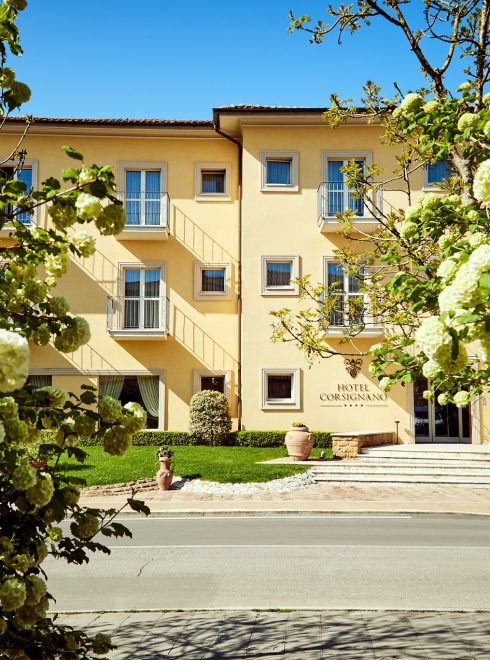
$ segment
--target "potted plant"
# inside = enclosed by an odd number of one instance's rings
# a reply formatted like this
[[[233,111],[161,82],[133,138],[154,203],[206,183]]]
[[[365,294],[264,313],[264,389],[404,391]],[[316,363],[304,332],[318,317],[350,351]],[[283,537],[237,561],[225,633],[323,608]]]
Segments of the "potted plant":
[[[169,446],[163,445],[157,450],[155,455],[159,462],[159,467],[156,474],[156,479],[159,489],[163,491],[165,490],[169,490],[171,486],[173,478],[173,463],[172,459],[174,452]]]
[[[296,461],[305,461],[309,458],[314,442],[314,436],[310,432],[307,426],[302,422],[294,422],[291,429],[287,433],[285,437],[285,443],[290,457]]]

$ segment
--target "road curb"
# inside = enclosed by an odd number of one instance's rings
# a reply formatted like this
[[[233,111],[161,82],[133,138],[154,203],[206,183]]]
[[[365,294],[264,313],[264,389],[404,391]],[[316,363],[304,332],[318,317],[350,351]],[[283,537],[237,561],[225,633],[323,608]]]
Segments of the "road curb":
[[[300,510],[295,509],[281,510],[276,509],[264,510],[238,510],[234,509],[204,510],[175,509],[169,510],[152,510],[149,517],[156,515],[168,517],[228,517],[262,517],[317,516],[346,516],[375,515],[382,516],[399,515],[450,516],[490,516],[490,512],[444,510],[422,509],[413,510],[408,508],[388,510],[387,509],[324,509],[320,510],[316,509]],[[141,518],[141,513],[130,511],[122,511],[118,517],[125,518]]]

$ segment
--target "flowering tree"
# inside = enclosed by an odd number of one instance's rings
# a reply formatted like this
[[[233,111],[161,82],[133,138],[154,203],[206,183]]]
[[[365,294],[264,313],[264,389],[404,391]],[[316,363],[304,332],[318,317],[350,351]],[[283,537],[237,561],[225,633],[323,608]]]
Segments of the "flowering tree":
[[[387,21],[403,34],[431,88],[405,94],[399,89],[392,99],[383,98],[376,83],[365,84],[362,111],[332,95],[332,106],[324,115],[332,127],[355,115],[384,128],[384,141],[395,148],[397,169],[387,175],[374,165],[363,168],[353,162],[343,168],[345,184],[364,202],[378,222],[378,230],[369,236],[358,233],[350,235],[356,215],[351,210],[339,215],[343,234],[350,237],[349,247],[336,252],[346,271],[358,277],[366,302],[359,297],[346,311],[349,317],[343,340],[356,348],[355,339],[370,318],[385,324],[385,340],[371,348],[370,374],[379,378],[380,387],[387,392],[395,383],[410,383],[423,374],[432,383],[423,396],[430,399],[437,390],[439,402],[465,406],[489,385],[490,369],[490,96],[484,92],[490,73],[489,0],[425,0],[417,26],[411,27],[406,11],[407,1],[382,2],[366,1],[328,8],[332,23],[317,22],[313,27],[309,16],[291,17],[290,31],[307,30],[313,43],[321,43],[328,34],[336,32],[340,40],[345,31],[353,33],[374,20]],[[314,303],[314,307],[295,311],[284,309],[274,312],[273,341],[294,341],[310,359],[333,356],[339,352],[332,347],[325,332],[337,300],[335,288],[312,284],[309,278],[299,279],[301,298]],[[429,164],[446,160],[449,174],[441,184],[442,190],[413,198],[412,174]],[[454,94],[446,87],[445,76],[457,57],[465,58],[467,79]],[[403,191],[407,202],[405,211],[377,203],[387,190]],[[438,67],[426,53],[429,40],[435,40],[447,51]]]
[[[66,271],[69,255],[88,256],[94,252],[94,239],[88,233],[75,229],[75,225],[93,222],[103,235],[117,234],[125,224],[124,210],[114,195],[114,176],[109,167],[85,166],[81,154],[66,146],[63,150],[81,166],[66,169],[62,174],[63,183],[53,178],[44,181],[39,192],[28,188],[17,176],[25,159],[21,140],[15,150],[5,155],[2,164],[13,164],[11,175],[0,178],[0,228],[11,228],[12,239],[0,244],[0,463],[0,656],[12,658],[85,658],[107,653],[112,646],[104,634],[91,639],[82,632],[56,624],[46,615],[51,597],[48,591],[42,563],[48,554],[80,565],[88,560],[88,551],[110,551],[93,538],[100,533],[105,536],[130,535],[128,529],[113,520],[119,511],[83,508],[78,504],[82,480],[59,472],[61,454],[83,461],[85,454],[77,445],[80,437],[100,438],[107,453],[120,455],[130,446],[132,434],[145,426],[146,414],[138,404],[130,403],[123,407],[120,402],[107,396],[97,398],[94,388],[85,386],[81,395],[68,394],[55,387],[34,387],[26,384],[29,362],[29,343],[42,346],[52,341],[59,352],[73,352],[90,340],[90,329],[84,318],[70,315],[68,302],[54,292],[58,278]],[[27,4],[25,0],[4,0],[0,6],[0,127],[10,112],[29,99],[29,87],[15,79],[14,71],[6,66],[7,54],[20,55],[19,35],[15,22],[17,15]],[[20,220],[21,214],[33,214],[37,207],[46,207],[53,223],[50,229],[24,225]],[[33,446],[39,457],[48,458],[47,466],[37,470],[32,463]],[[131,497],[127,502],[134,510],[148,512],[143,503]],[[52,430],[53,442],[42,444],[42,429]],[[66,535],[58,525],[64,519],[70,519],[70,535]]]

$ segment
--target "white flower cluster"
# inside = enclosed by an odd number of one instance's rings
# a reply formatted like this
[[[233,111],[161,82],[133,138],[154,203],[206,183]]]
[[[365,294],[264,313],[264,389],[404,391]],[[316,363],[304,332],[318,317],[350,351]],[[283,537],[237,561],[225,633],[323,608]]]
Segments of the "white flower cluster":
[[[414,112],[421,108],[423,101],[422,97],[418,94],[414,93],[408,93],[404,98],[402,102],[398,108],[396,108],[392,115],[395,117],[402,115],[402,116],[412,112]]]
[[[110,204],[104,208],[101,214],[96,219],[95,223],[97,227],[102,235],[117,235],[123,230],[126,223],[126,216],[124,208],[121,204]]]
[[[122,406],[120,402],[112,397],[106,395],[99,398],[99,402],[98,406],[100,415],[103,421],[107,423],[115,423],[121,418],[122,414]]]
[[[75,208],[77,209],[77,213],[80,219],[85,220],[90,220],[98,218],[102,212],[102,205],[99,198],[87,193],[81,192],[75,203]]]
[[[76,418],[74,422],[73,429],[75,433],[84,437],[91,436],[96,430],[96,420],[86,414],[82,414]]]
[[[24,583],[22,580],[15,578],[7,578],[0,586],[0,602],[4,611],[11,611],[16,610],[24,604],[26,597],[26,588]]]
[[[123,408],[132,414],[129,416],[125,416],[122,423],[127,430],[131,433],[135,433],[146,427],[147,415],[146,411],[142,406],[135,402],[128,402]]]
[[[453,341],[449,329],[439,317],[432,316],[425,319],[415,334],[416,342],[420,349],[430,360],[423,367],[423,372],[426,377],[435,377],[440,370],[447,374],[456,374],[463,370],[467,364],[468,360],[466,349],[462,342],[458,342],[458,351],[456,356],[453,360],[452,351],[452,345]]]
[[[453,400],[454,403],[457,407],[462,408],[467,406],[470,402],[470,396],[469,392],[465,391],[459,391],[454,395]]]
[[[127,451],[131,444],[131,435],[125,427],[120,425],[118,425],[107,430],[104,435],[103,442],[105,451],[112,455],[122,455]]]
[[[435,100],[430,100],[425,103],[425,104],[423,108],[424,112],[428,114],[430,114],[435,111],[439,109],[441,106],[440,102],[439,102]]]
[[[37,476],[36,484],[26,490],[26,494],[28,501],[34,506],[38,508],[44,506],[50,502],[54,493],[54,486],[50,474],[42,474]]]
[[[488,205],[490,204],[490,159],[484,161],[479,165],[475,174],[473,185],[473,190],[475,198],[483,204]]]
[[[77,522],[71,524],[70,528],[73,535],[80,539],[87,540],[96,535],[99,530],[100,524],[98,517],[92,514],[88,513],[79,517]]]
[[[478,121],[478,116],[472,113],[466,112],[461,115],[458,120],[457,127],[459,131],[463,131],[474,126]]]
[[[66,400],[66,393],[59,388],[51,386],[46,386],[39,388],[38,387],[36,392],[45,394],[45,399],[46,403],[53,407],[63,406]]]
[[[80,253],[84,257],[89,257],[94,254],[95,250],[95,238],[82,230],[76,232],[73,237],[73,242],[76,248]]]
[[[72,325],[68,326],[62,330],[61,334],[57,336],[54,342],[54,346],[60,351],[65,353],[74,352],[81,346],[87,343],[91,337],[89,325],[85,319],[81,317],[74,317]]]
[[[68,266],[68,257],[66,251],[62,251],[56,255],[50,254],[45,257],[45,268],[47,275],[53,278],[58,278],[65,274],[67,270]]]
[[[69,309],[69,304],[67,300],[62,296],[54,296],[49,299],[50,309],[51,313],[57,316],[64,316],[68,313]]]
[[[35,485],[37,481],[37,475],[35,469],[30,466],[31,465],[25,465],[21,465],[16,468],[13,473],[12,480],[13,485],[16,490],[24,491],[27,490]]]
[[[27,340],[17,333],[0,329],[0,392],[10,392],[21,388],[27,380],[29,363],[29,349]]]

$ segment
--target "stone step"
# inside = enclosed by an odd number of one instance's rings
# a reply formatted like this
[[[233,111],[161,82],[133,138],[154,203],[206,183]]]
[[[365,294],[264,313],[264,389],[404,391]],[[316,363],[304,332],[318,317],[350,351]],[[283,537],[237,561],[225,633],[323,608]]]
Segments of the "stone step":
[[[333,474],[358,474],[373,475],[377,474],[396,475],[406,475],[404,474],[429,476],[433,475],[464,476],[479,476],[490,479],[490,468],[473,467],[462,468],[454,466],[443,466],[431,467],[404,465],[397,466],[385,465],[358,464],[356,461],[342,464],[333,464],[322,466],[316,466],[312,467],[312,475]]]
[[[382,483],[391,483],[395,484],[404,483],[450,484],[460,484],[469,485],[477,487],[490,487],[490,477],[466,476],[455,476],[440,474],[422,475],[408,474],[364,473],[360,474],[350,473],[323,473],[312,476],[317,483],[353,483],[357,482]]]
[[[445,469],[450,468],[456,469],[471,468],[476,468],[490,470],[490,461],[482,460],[470,460],[430,459],[418,459],[388,458],[380,458],[360,455],[355,459],[345,459],[342,463],[343,465],[352,464],[373,467],[377,466],[396,467],[401,467],[406,466],[410,467],[435,468]]]
[[[457,462],[462,460],[467,461],[481,461],[490,462],[490,453],[486,452],[476,453],[478,452],[466,452],[462,451],[458,452],[434,451],[427,450],[422,452],[417,450],[403,450],[405,451],[383,449],[383,450],[373,451],[373,448],[368,448],[361,450],[359,457],[388,458],[402,461],[413,460],[448,460]]]

